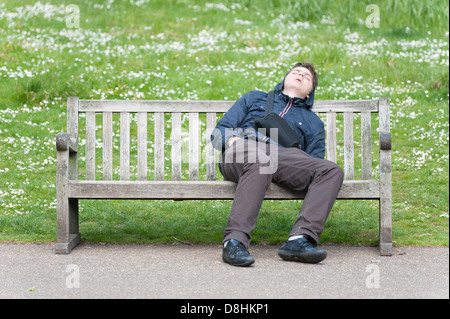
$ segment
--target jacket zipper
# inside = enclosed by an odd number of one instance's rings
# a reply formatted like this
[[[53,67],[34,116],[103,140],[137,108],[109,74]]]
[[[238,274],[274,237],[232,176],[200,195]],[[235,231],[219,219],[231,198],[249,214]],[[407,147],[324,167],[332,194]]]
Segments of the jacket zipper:
[[[286,113],[287,115],[287,113],[291,107],[292,106],[293,98],[290,98],[288,102],[288,103],[285,108],[279,115],[281,117],[283,117]]]

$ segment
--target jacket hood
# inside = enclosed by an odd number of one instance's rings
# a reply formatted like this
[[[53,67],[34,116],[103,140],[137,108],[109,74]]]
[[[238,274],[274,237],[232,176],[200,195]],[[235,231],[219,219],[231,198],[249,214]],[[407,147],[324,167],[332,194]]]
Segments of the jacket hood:
[[[301,107],[310,108],[313,106],[314,102],[314,97],[315,89],[309,96],[307,99],[298,97],[294,98],[294,105]],[[278,84],[275,86],[275,90],[276,94],[282,96],[284,100],[288,101],[289,100],[289,96],[285,95],[282,91],[284,86],[284,82],[287,75],[286,73],[286,75],[282,82]]]

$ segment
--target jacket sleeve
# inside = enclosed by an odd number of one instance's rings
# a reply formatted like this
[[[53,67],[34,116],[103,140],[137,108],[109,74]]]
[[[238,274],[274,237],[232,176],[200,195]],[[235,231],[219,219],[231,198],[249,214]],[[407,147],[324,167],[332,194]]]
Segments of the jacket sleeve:
[[[248,93],[247,93],[235,102],[235,103],[228,111],[218,122],[212,133],[211,138],[211,142],[214,148],[220,151],[225,150],[228,139],[233,136],[242,136],[243,130],[239,127],[241,122],[245,117],[248,111],[248,107],[249,103],[248,98]]]
[[[304,151],[314,158],[317,158],[324,159],[325,155],[325,133],[324,126],[323,122],[321,122],[320,127],[312,134],[310,139],[308,141],[306,147]]]

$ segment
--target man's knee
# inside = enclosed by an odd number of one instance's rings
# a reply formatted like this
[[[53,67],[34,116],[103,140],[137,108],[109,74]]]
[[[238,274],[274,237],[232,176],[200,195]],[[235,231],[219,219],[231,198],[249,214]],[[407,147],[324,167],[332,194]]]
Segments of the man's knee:
[[[335,163],[327,160],[321,160],[323,161],[318,172],[321,175],[326,175],[335,177],[338,180],[343,180],[344,178],[344,173],[341,167]]]
[[[334,175],[337,179],[343,181],[344,177],[344,173],[341,167],[335,163],[330,161],[327,161],[327,171],[329,171],[329,173]]]

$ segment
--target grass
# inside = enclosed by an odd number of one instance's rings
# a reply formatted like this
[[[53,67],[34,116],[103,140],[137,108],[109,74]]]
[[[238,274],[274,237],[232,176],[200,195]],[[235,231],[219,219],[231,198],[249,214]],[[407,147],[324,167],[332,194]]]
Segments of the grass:
[[[449,164],[448,159],[449,88],[448,5],[445,1],[386,0],[377,2],[380,17],[379,28],[367,28],[366,19],[372,12],[365,11],[372,1],[287,1],[224,0],[220,2],[194,0],[174,1],[141,0],[77,1],[80,12],[80,29],[68,28],[66,24],[68,1],[55,0],[42,2],[5,0],[0,5],[0,195],[0,241],[36,242],[52,242],[56,241],[55,177],[56,155],[54,144],[56,133],[66,130],[66,101],[69,96],[98,99],[235,100],[248,91],[256,89],[267,91],[280,81],[289,67],[299,61],[311,61],[317,66],[320,78],[316,99],[367,99],[388,96],[391,100],[391,127],[393,138],[393,236],[396,245],[448,245]],[[220,243],[232,201],[81,201],[80,226],[83,240],[95,242],[165,242]],[[376,244],[378,232],[378,201],[338,201],[328,219],[321,239],[323,243]],[[285,240],[296,217],[302,201],[265,201],[252,239],[256,243],[276,244]],[[374,171],[377,175],[378,154],[373,153]],[[167,145],[166,166],[170,166],[170,145]],[[84,163],[80,160],[80,175],[84,170]],[[101,165],[100,149],[97,163]]]

